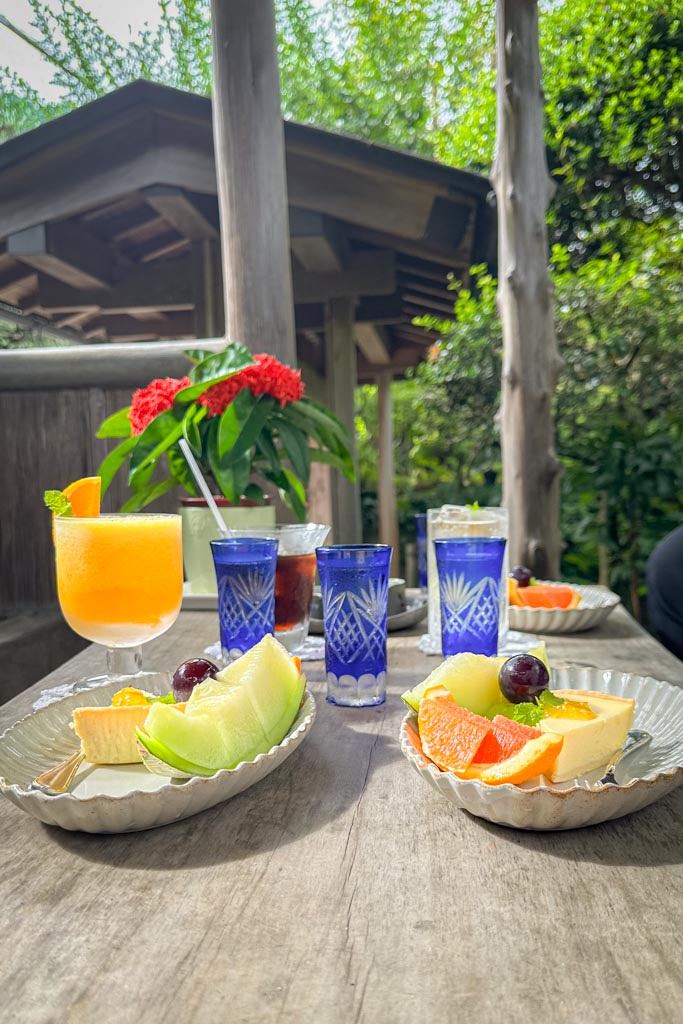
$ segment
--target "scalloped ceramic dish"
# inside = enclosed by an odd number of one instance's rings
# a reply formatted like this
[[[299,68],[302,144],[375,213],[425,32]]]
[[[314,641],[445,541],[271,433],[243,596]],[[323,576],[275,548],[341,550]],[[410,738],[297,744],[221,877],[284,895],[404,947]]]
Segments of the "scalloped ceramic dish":
[[[194,777],[188,780],[174,780],[151,773],[141,764],[102,766],[82,764],[68,793],[52,796],[25,788],[39,774],[77,750],[77,739],[70,727],[72,709],[79,706],[107,705],[119,685],[112,683],[56,701],[18,721],[0,736],[0,790],[18,807],[42,821],[68,830],[98,833],[118,833],[148,829],[192,816],[234,796],[258,782],[283,763],[305,738],[314,723],[316,711],[313,695],[307,690],[292,728],[280,744],[231,770],[221,770],[211,777]]]
[[[605,587],[594,585],[571,585],[581,596],[581,605],[573,609],[546,609],[509,606],[509,624],[512,629],[527,633],[566,634],[590,630],[602,624],[620,602],[619,596]]]
[[[617,785],[609,784],[600,789],[590,788],[603,774],[602,768],[580,779],[553,785],[541,777],[519,786],[510,784],[491,786],[476,780],[462,780],[451,772],[442,771],[423,755],[414,712],[403,719],[400,734],[401,751],[418,774],[451,802],[477,816],[498,824],[522,829],[545,830],[577,828],[617,818],[641,809],[670,792],[683,782],[683,689],[655,679],[616,671],[571,666],[552,671],[553,689],[595,690],[637,700],[634,727],[651,733],[653,740],[648,746],[625,759],[616,769]]]

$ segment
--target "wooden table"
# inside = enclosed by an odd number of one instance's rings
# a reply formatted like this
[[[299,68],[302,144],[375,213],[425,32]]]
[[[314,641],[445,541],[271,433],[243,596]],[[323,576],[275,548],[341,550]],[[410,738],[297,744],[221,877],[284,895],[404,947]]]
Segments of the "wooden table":
[[[417,653],[415,637],[396,636],[390,639],[390,693],[385,707],[365,710],[338,709],[318,700],[318,718],[310,738],[279,770],[250,791],[195,818],[149,832],[108,837],[69,833],[41,825],[4,800],[0,805],[0,842],[3,864],[0,898],[0,1017],[2,1021],[143,1024],[270,1024],[497,1022],[528,1024],[669,1024],[682,1018],[683,788],[637,815],[583,831],[546,834],[524,833],[486,824],[449,805],[413,772],[398,750],[397,735],[403,711],[398,695],[437,664]],[[552,659],[648,673],[683,685],[683,667],[619,609],[600,632],[548,642]],[[214,614],[185,612],[169,634],[151,645],[147,663],[167,668],[202,650],[217,634]],[[91,648],[0,710],[0,727],[27,713],[41,688],[99,670],[101,653]]]

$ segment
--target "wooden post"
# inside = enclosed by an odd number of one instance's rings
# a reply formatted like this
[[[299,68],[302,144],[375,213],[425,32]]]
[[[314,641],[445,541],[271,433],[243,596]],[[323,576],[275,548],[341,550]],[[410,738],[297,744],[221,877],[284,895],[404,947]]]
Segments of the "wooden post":
[[[357,383],[356,352],[354,337],[354,322],[355,300],[350,298],[335,298],[326,302],[325,323],[325,359],[329,406],[347,427],[353,440],[355,436],[354,413],[354,392]],[[332,519],[334,543],[358,543],[362,541],[362,533],[359,484],[349,482],[337,469],[331,471],[332,495]],[[355,440],[353,446],[354,463],[356,461]]]
[[[558,578],[561,544],[559,529],[559,479],[561,468],[554,449],[554,428],[551,404],[559,360],[553,320],[552,289],[548,274],[546,212],[555,189],[548,175],[543,136],[543,100],[538,38],[538,10],[536,0],[497,0],[497,136],[492,178],[497,197],[498,217],[499,311],[504,332],[501,429],[505,504],[510,514],[510,560],[528,566],[537,577]]]
[[[273,0],[211,0],[213,45],[213,123],[221,233],[226,335],[229,341],[241,341],[253,351],[268,351],[290,365],[296,365],[296,352],[289,241],[283,126],[281,111]]]
[[[219,257],[216,241],[205,238],[192,243],[191,254],[192,276],[193,320],[195,337],[199,339],[218,337],[222,332],[223,321],[222,300],[222,286]]]
[[[399,535],[394,472],[393,408],[391,387],[393,378],[391,372],[387,371],[376,376],[378,403],[378,496],[379,518],[379,538],[381,543],[393,545],[391,568],[392,575],[397,576],[399,572]]]

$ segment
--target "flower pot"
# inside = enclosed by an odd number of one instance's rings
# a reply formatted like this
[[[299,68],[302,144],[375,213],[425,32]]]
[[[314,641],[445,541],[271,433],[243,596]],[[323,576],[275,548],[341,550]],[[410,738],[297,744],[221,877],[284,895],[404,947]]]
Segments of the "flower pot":
[[[180,511],[182,522],[184,569],[189,591],[194,594],[216,593],[217,589],[210,544],[211,540],[217,539],[220,535],[212,514],[203,498],[180,498]],[[260,505],[243,498],[239,504],[234,504],[222,497],[215,497],[225,524],[234,529],[244,529],[275,526],[277,509],[265,498],[266,504]]]

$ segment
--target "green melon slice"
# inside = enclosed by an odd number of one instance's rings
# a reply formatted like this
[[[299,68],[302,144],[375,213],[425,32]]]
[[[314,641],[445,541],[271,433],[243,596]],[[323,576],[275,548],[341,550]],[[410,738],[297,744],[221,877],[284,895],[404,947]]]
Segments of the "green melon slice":
[[[181,768],[180,762],[211,772],[224,768],[235,768],[240,762],[252,760],[283,740],[295,719],[304,691],[305,679],[290,656],[278,641],[269,635],[215,678],[195,687],[183,713],[172,705],[152,704],[140,739],[150,752],[174,767]]]

